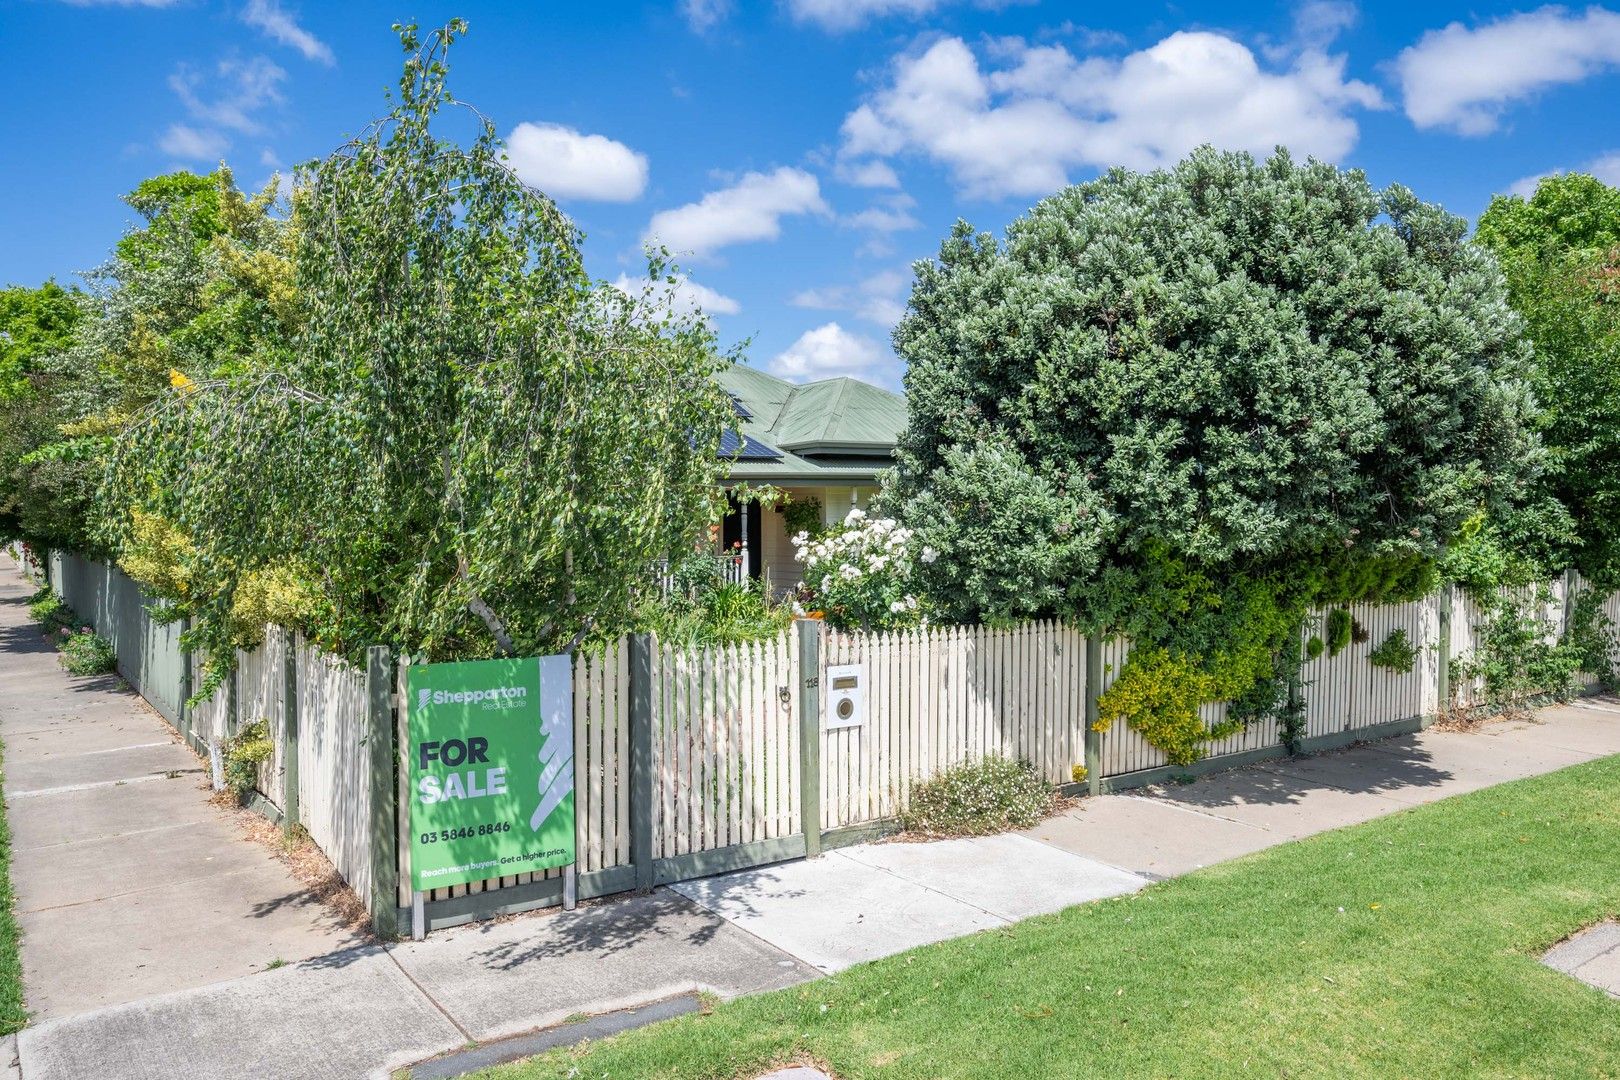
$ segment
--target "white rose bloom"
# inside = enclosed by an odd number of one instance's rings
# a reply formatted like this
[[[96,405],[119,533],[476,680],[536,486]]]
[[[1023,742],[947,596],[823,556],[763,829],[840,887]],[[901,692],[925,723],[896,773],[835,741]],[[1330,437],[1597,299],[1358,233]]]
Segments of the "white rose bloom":
[[[927,564],[932,564],[938,557],[938,552],[930,546],[925,546],[922,550],[920,557],[921,561]]]
[[[889,610],[893,613],[897,614],[905,610],[907,606],[904,602],[896,600],[889,605]]]

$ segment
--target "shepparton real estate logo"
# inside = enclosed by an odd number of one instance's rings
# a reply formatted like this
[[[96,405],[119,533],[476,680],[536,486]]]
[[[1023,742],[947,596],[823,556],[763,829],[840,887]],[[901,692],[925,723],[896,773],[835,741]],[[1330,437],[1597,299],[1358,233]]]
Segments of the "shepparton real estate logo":
[[[575,831],[571,660],[564,656],[410,666],[407,670],[409,792],[412,888],[420,891],[566,865],[575,861]]]

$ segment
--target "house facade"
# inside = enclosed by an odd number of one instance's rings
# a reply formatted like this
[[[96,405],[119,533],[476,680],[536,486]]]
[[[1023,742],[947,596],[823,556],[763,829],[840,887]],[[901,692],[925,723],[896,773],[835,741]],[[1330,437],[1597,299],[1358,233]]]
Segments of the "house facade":
[[[865,508],[878,488],[878,474],[892,465],[896,443],[908,420],[904,396],[846,376],[797,385],[738,363],[719,373],[718,382],[731,395],[737,415],[737,431],[727,435],[720,452],[729,461],[728,489],[744,484],[756,489],[767,485],[784,491],[801,513],[814,500],[824,524],[839,524],[853,507]],[[728,577],[758,581],[779,596],[794,587],[800,578],[786,506],[732,499],[730,511],[713,535],[718,553],[729,558]]]

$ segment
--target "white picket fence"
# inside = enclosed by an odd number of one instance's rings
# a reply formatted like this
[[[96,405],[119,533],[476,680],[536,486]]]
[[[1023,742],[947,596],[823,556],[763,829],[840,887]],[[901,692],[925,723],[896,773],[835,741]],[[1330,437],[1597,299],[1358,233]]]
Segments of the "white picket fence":
[[[652,642],[648,656],[651,797],[645,820],[637,823],[632,778],[632,642],[625,638],[573,660],[578,869],[604,892],[631,886],[636,829],[648,830],[660,881],[712,871],[711,854],[726,855],[732,865],[790,857],[805,841],[892,820],[905,810],[913,784],[955,764],[996,754],[1029,761],[1048,783],[1065,784],[1086,760],[1087,640],[1080,632],[1052,621],[1009,628],[933,627],[894,633],[839,632],[815,623],[820,669],[801,672],[798,627],[771,640],[690,649]],[[235,682],[185,714],[194,745],[215,746],[258,717],[268,719],[275,750],[259,772],[264,800],[282,811],[287,768],[297,768],[298,820],[361,897],[371,897],[378,836],[366,673],[297,639],[290,679],[296,705],[296,761],[286,727],[286,635],[270,627],[260,648],[238,654]],[[1365,634],[1338,653],[1306,662],[1302,671],[1306,739],[1330,740],[1433,714],[1438,709],[1442,600],[1437,596],[1406,604],[1350,609]],[[71,571],[72,597],[112,624],[139,627],[171,644],[176,634],[122,608],[130,591],[115,572],[59,557],[54,566]],[[800,712],[807,684],[827,695],[827,668],[859,664],[865,679],[865,719],[857,726],[838,729]],[[1098,739],[1098,775],[1107,778],[1154,776],[1166,758],[1125,723],[1116,723]],[[1460,590],[1450,597],[1450,672],[1472,651],[1482,612]],[[1213,760],[1279,748],[1278,723],[1268,718],[1204,748]],[[400,908],[410,905],[408,799],[398,789],[393,828]],[[507,890],[560,876],[556,870],[433,890],[429,904]],[[1418,657],[1408,674],[1370,665],[1367,656],[1395,630],[1404,630]],[[1097,686],[1106,691],[1129,661],[1130,642],[1117,638],[1101,643]],[[165,661],[130,630],[124,649],[141,672],[166,672]],[[1555,582],[1544,612],[1550,637],[1565,630],[1565,587]],[[1466,705],[1478,699],[1478,684],[1453,675],[1454,698]],[[819,790],[805,799],[805,758],[817,763]],[[1225,719],[1225,703],[1209,703],[1201,711],[1208,725]],[[1620,624],[1620,594],[1606,598],[1605,613]],[[189,684],[202,686],[202,673],[193,662]],[[806,730],[818,733],[812,749],[800,743]],[[176,694],[165,674],[162,694]]]
[[[653,651],[653,756],[658,814],[653,847],[658,858],[670,858],[800,833],[799,789],[798,661],[791,636],[784,634],[772,640],[689,650],[660,646]]]
[[[1046,781],[1056,784],[1071,782],[1073,766],[1084,761],[1085,638],[1078,631],[1054,622],[1035,622],[1007,630],[978,627],[929,628],[897,633],[828,633],[823,655],[827,665],[864,664],[867,674],[867,721],[859,727],[822,731],[822,828],[827,830],[893,817],[905,810],[911,785],[957,763],[994,754],[1029,761]]]
[[[1440,606],[1437,596],[1414,602],[1381,606],[1358,604],[1348,608],[1353,619],[1365,632],[1365,640],[1352,642],[1332,656],[1325,649],[1317,659],[1305,661],[1301,673],[1305,703],[1305,738],[1314,738],[1378,727],[1414,716],[1431,715],[1438,709]],[[1369,656],[1394,632],[1403,630],[1417,653],[1412,671],[1404,673],[1370,664]],[[1311,632],[1319,634],[1329,612],[1325,609],[1312,612]]]

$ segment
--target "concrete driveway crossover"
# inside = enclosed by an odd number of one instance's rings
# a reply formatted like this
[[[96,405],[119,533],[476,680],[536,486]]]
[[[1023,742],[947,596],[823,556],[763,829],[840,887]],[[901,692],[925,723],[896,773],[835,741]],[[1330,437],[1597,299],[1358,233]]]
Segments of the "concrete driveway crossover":
[[[1146,878],[1014,834],[923,843],[868,844],[832,851],[818,859],[737,872],[671,886],[673,890],[821,971],[834,972],[858,963],[1092,900],[1133,892],[1147,884]]]
[[[412,981],[474,1040],[484,1042],[556,1024],[575,1014],[609,1012],[696,991],[709,991],[723,998],[798,984],[818,975],[818,971],[670,892],[660,892],[538,917],[471,925],[436,933],[427,940],[389,945],[390,954]]]

